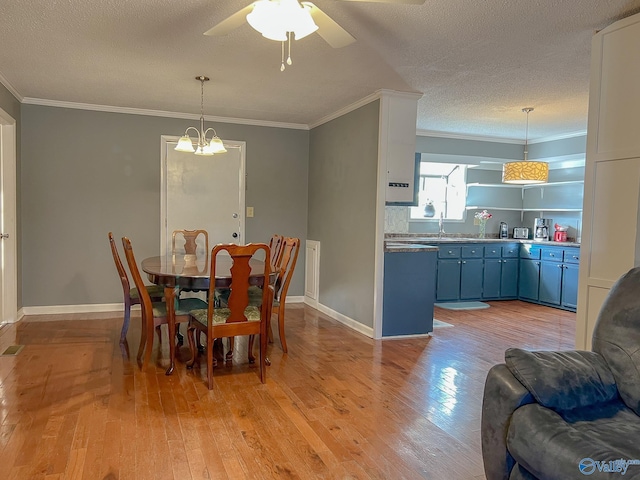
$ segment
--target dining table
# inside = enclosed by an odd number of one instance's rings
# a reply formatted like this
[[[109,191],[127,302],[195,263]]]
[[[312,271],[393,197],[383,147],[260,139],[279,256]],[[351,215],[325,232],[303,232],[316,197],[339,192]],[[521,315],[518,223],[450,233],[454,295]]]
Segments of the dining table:
[[[171,375],[175,367],[176,347],[175,342],[176,328],[175,307],[177,297],[181,289],[193,291],[209,291],[211,276],[211,263],[209,254],[190,255],[169,253],[165,255],[149,257],[144,259],[141,264],[142,270],[147,274],[149,281],[164,288],[169,334],[170,365],[166,371],[166,375]],[[216,262],[215,283],[215,288],[229,288],[231,284],[231,268],[233,264],[231,257],[219,254]],[[249,263],[252,271],[248,284],[260,287],[264,286],[264,261],[252,258]],[[274,285],[277,274],[276,268],[270,268],[269,283]]]

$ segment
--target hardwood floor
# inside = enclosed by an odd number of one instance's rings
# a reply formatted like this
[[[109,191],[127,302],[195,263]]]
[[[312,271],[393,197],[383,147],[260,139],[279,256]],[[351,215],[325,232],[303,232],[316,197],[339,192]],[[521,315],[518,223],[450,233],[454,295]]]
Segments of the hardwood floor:
[[[13,344],[26,345],[17,357],[0,357],[0,478],[5,479],[270,479],[484,479],[479,434],[482,391],[487,370],[502,361],[505,348],[516,346],[532,349],[571,349],[574,343],[575,314],[517,301],[491,302],[492,308],[472,311],[436,310],[435,318],[455,325],[451,328],[437,328],[431,338],[375,341],[357,333],[306,306],[292,305],[287,311],[288,356],[283,354],[277,338],[269,347],[271,363],[264,386],[259,380],[257,368],[246,363],[246,342],[237,340],[233,365],[216,368],[214,390],[207,391],[205,366],[186,371],[187,347],[180,348],[175,375],[164,376],[169,352],[165,329],[162,346],[155,350],[152,365],[143,373],[134,362],[139,336],[139,314],[134,312],[128,337],[132,357],[118,345],[122,314],[113,314],[101,319],[74,316],[31,317],[0,329],[0,353]]]

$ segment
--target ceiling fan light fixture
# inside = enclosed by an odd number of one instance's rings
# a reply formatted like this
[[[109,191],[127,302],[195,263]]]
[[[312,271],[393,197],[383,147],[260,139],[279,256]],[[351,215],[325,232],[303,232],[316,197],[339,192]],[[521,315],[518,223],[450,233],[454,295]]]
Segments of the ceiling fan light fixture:
[[[297,0],[258,0],[254,5],[252,10],[246,17],[247,21],[251,27],[260,33],[266,38],[277,41],[287,41],[287,32],[294,32],[296,41],[316,31],[318,27],[313,20],[310,7],[301,5]]]
[[[517,184],[521,185],[547,183],[548,179],[549,166],[547,162],[533,161],[528,161],[528,123],[529,113],[535,109],[532,107],[526,107],[521,110],[527,114],[527,122],[524,149],[524,161],[507,162],[503,166],[503,171],[502,182],[509,184]]]

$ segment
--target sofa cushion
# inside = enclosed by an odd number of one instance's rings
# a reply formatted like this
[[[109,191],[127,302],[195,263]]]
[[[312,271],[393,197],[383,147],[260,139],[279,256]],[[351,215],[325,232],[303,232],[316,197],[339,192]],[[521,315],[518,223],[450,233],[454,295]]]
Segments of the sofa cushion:
[[[512,347],[505,352],[506,365],[513,374],[531,393],[539,404],[558,412],[606,403],[618,397],[614,378],[603,358],[596,353],[583,351],[561,351],[557,352],[547,351],[532,352]]]
[[[640,480],[640,444],[637,440],[640,436],[640,418],[619,399],[594,408],[575,409],[562,415],[535,403],[522,406],[514,412],[507,434],[507,447],[516,462],[536,477],[551,480],[562,480],[583,478],[596,479],[609,479],[618,478]],[[638,464],[627,464],[625,475],[618,477],[622,472],[601,472],[595,462],[605,462],[599,465],[620,465],[620,460],[631,461],[636,460]],[[585,472],[580,470],[581,461]]]
[[[615,377],[619,393],[626,405],[634,410],[636,414],[640,415],[640,294],[640,267],[636,267],[621,277],[611,289],[600,311],[593,333],[593,350],[603,356]]]

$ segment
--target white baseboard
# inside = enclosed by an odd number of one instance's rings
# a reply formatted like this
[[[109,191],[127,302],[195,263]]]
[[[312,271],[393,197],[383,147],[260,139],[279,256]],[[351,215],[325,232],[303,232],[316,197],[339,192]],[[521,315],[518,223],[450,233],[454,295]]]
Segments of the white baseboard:
[[[121,312],[124,310],[124,303],[113,303],[111,304],[95,304],[73,305],[43,306],[23,307],[21,310],[23,315],[37,315],[60,314],[90,313]]]
[[[362,324],[349,317],[338,312],[322,304],[318,303],[315,308],[321,312],[354,330],[365,335],[370,338],[374,338],[374,333],[373,328]]]
[[[123,312],[124,308],[124,303],[113,303],[111,304],[92,304],[70,305],[48,306],[42,306],[24,307],[19,310],[18,315],[18,319],[26,315],[39,315],[62,314],[102,313],[107,312]],[[286,304],[304,303],[304,296],[288,296],[286,300]],[[131,309],[141,308],[137,305],[133,305]]]
[[[402,335],[381,337],[381,340],[394,340],[405,339],[403,340],[410,339],[433,337],[433,332],[428,332],[430,333],[422,334]]]
[[[304,303],[309,306],[313,308],[318,309],[318,302],[317,300],[313,298],[308,296],[304,296],[303,299]]]

